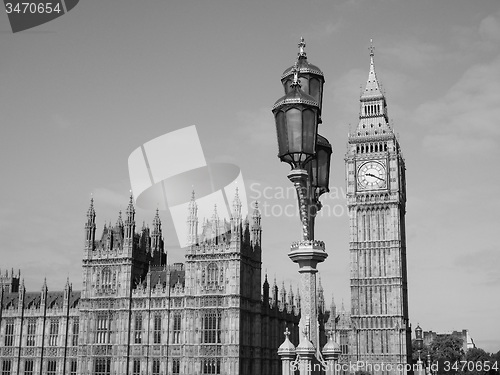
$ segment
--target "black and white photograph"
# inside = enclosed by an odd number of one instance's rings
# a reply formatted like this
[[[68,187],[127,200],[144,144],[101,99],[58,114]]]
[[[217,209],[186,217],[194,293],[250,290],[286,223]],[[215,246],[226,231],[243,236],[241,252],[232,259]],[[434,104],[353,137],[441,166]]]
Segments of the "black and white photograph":
[[[0,23],[0,375],[500,375],[500,213],[500,2],[496,0],[205,0],[3,0]]]

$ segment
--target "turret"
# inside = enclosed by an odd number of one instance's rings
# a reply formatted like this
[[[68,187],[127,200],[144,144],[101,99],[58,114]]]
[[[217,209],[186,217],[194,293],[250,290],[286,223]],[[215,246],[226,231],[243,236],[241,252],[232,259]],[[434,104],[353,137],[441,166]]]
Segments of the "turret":
[[[325,305],[324,290],[321,283],[321,278],[319,278],[318,285],[318,312],[321,314],[323,314],[325,310]]]
[[[278,303],[278,287],[276,282],[276,278],[275,276],[272,290],[272,303],[273,307],[277,305]]]
[[[269,295],[270,287],[268,282],[267,273],[267,271],[265,275],[265,280],[263,284],[263,298],[264,308],[268,308],[269,306]]]
[[[107,250],[111,250],[113,247],[113,229],[110,222],[108,226],[108,228],[106,238],[106,248]]]
[[[286,298],[286,290],[285,285],[283,280],[282,285],[282,287],[280,293],[280,301],[282,306],[284,307],[287,301]]]
[[[241,238],[242,212],[241,214],[242,205],[241,201],[239,197],[238,188],[236,188],[235,196],[233,200],[231,218],[231,224],[232,242],[239,242]]]
[[[188,245],[195,245],[198,241],[198,218],[197,213],[198,209],[195,198],[195,193],[193,189],[190,202],[188,208],[188,217],[187,221],[188,227]]]
[[[252,215],[251,234],[251,242],[252,246],[260,246],[261,244],[261,231],[262,233],[261,224],[261,214],[257,202],[255,202],[253,211]]]
[[[92,250],[94,246],[95,236],[96,225],[95,222],[95,216],[96,216],[94,208],[94,202],[92,197],[90,201],[90,206],[87,212],[87,221],[85,225],[85,246],[88,250]]]
[[[291,284],[290,283],[288,297],[288,302],[289,306],[294,306],[294,295],[293,293]]]
[[[211,227],[210,235],[212,243],[216,245],[218,242],[218,238],[220,234],[219,219],[219,217],[217,211],[217,206],[215,203],[214,208],[214,210],[211,221],[210,223]]]
[[[18,292],[19,288],[20,276],[20,269],[18,272],[17,277],[14,273],[13,267],[10,272],[6,269],[4,275],[0,273],[0,289],[2,289],[6,291],[4,292],[13,293]]]
[[[163,263],[162,254],[163,256],[163,243],[162,236],[161,221],[159,215],[159,211],[157,208],[155,216],[153,220],[153,226],[151,234],[151,254],[153,258],[153,265],[162,265]]]
[[[123,228],[124,226],[124,224],[122,218],[122,212],[120,209],[119,214],[115,227],[118,228]]]
[[[335,306],[334,297],[332,293],[332,300],[330,308],[330,316],[332,320],[332,322],[336,322],[335,321],[337,317],[336,304]]]
[[[129,200],[129,204],[126,210],[126,218],[125,222],[124,227],[125,242],[130,246],[132,246],[134,233],[135,231],[135,210],[133,204],[133,197],[131,192]]]

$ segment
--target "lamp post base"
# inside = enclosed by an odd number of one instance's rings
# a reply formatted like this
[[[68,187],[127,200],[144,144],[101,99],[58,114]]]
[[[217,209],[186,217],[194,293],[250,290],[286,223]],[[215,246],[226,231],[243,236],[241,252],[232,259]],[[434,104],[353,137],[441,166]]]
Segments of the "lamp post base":
[[[290,253],[288,255],[291,260],[299,265],[301,302],[301,318],[299,324],[299,328],[300,332],[308,332],[308,338],[317,351],[319,349],[318,304],[317,298],[316,283],[317,264],[324,261],[328,255],[325,251],[325,247],[322,241],[312,240],[314,241],[302,241],[292,244]]]

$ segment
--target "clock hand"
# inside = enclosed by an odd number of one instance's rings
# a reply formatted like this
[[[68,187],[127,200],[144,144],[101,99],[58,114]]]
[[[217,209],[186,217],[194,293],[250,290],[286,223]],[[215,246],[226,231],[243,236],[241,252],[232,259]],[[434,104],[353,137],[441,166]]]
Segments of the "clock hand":
[[[386,181],[385,180],[379,177],[374,175],[375,174],[368,173],[365,175],[376,178],[382,181]]]

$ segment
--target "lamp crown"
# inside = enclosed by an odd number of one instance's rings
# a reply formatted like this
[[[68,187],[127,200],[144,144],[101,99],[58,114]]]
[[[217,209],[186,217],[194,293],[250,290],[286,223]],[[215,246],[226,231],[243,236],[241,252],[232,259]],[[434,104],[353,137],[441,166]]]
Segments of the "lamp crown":
[[[301,37],[300,40],[299,44],[298,42],[299,52],[299,57],[302,56],[306,56],[306,53],[304,49],[305,49],[306,45],[304,38],[305,37]]]

